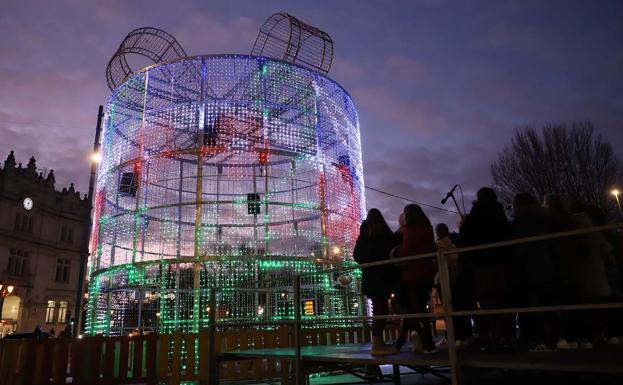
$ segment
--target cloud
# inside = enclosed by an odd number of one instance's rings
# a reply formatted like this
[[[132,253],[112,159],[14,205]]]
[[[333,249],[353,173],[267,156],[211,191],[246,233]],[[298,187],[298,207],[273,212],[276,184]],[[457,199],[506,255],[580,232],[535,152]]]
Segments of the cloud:
[[[361,81],[365,78],[366,72],[364,68],[360,65],[346,58],[340,56],[336,56],[333,60],[331,68],[330,76],[335,79],[339,79],[340,82],[344,84],[348,84]]]
[[[244,16],[223,20],[215,17],[208,12],[193,10],[183,16],[184,23],[175,27],[170,31],[190,55],[223,53],[246,54],[250,54],[259,27],[258,23],[249,18]]]
[[[269,14],[283,8],[331,33],[336,48],[331,76],[351,94],[359,111],[366,182],[373,187],[436,205],[454,182],[462,184],[468,205],[478,187],[490,183],[489,164],[509,140],[515,128],[529,124],[591,119],[602,134],[614,144],[623,142],[623,78],[621,74],[623,48],[620,6],[609,4],[555,4],[499,2],[492,4],[458,4],[439,2],[404,4],[380,2],[338,2],[329,8],[311,4],[264,4],[236,1],[222,3],[188,2],[139,1],[129,2],[38,1],[0,2],[0,77],[0,157],[13,148],[22,163],[34,154],[40,167],[55,168],[59,187],[74,181],[83,192],[86,188],[97,106],[106,102],[109,93],[104,76],[106,64],[128,31],[149,24],[172,32],[189,54],[250,53],[258,29]],[[368,204],[386,211],[392,225],[405,202],[368,190]],[[454,221],[454,217],[441,211],[426,209],[434,221]]]
[[[422,63],[413,59],[401,56],[392,56],[387,58],[385,63],[389,78],[396,81],[403,82],[407,82],[411,86],[415,85],[418,80],[423,80],[427,73],[426,74],[425,68]]]
[[[456,210],[450,200],[444,207],[440,201],[455,182],[462,186],[465,197],[466,210],[468,210],[478,188],[490,184],[489,167],[490,162],[495,155],[484,146],[464,145],[445,145],[438,148],[418,146],[389,149],[371,158],[364,158],[364,172],[367,185],[407,198],[452,210]],[[388,216],[395,219],[407,202],[368,189],[366,193],[368,206],[384,208]],[[448,222],[452,225],[458,222],[458,216],[439,210],[423,207],[433,222]]]

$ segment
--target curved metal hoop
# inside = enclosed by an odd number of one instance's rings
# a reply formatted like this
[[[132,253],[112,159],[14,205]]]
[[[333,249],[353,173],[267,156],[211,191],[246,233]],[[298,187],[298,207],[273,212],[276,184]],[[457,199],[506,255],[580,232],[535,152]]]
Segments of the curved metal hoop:
[[[121,84],[134,73],[127,61],[126,54],[137,54],[146,57],[155,63],[187,57],[186,53],[177,40],[170,34],[165,31],[156,28],[148,27],[142,27],[132,31],[126,36],[113,56],[110,60],[107,67],[106,75],[108,86],[112,90]]]
[[[333,50],[333,42],[331,38],[326,32],[305,23],[284,11],[271,15],[262,26],[259,31],[251,53],[255,56],[263,56],[305,66],[326,76],[332,64]]]

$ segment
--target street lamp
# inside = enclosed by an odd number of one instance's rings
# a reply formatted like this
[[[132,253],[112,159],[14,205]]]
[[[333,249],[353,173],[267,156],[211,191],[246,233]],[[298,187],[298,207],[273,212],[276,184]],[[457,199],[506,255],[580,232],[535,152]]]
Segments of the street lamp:
[[[619,195],[621,192],[617,189],[613,189],[611,192],[612,196],[613,194],[616,200],[620,215],[623,217],[623,209],[621,205],[621,203],[619,199]]]
[[[4,301],[4,299],[8,296],[12,295],[13,289],[14,291],[14,286],[10,285],[6,285],[0,284],[0,320],[2,320],[2,312]]]
[[[87,198],[89,209],[86,216],[85,221],[84,233],[80,247],[81,258],[80,256],[79,272],[75,302],[74,316],[76,320],[75,327],[72,335],[76,335],[80,333],[82,320],[82,309],[83,291],[86,268],[89,252],[89,242],[92,223],[91,214],[93,207],[93,198],[96,172],[98,163],[101,161],[100,144],[100,136],[102,128],[102,122],[104,117],[103,106],[100,105],[98,109],[97,122],[95,130],[95,135],[91,160],[89,186]]]

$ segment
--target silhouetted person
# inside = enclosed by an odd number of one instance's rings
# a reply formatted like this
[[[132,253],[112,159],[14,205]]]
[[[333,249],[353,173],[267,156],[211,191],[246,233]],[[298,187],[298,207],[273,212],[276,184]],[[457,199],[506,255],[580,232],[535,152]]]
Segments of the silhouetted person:
[[[614,300],[621,299],[623,295],[621,288],[621,280],[616,257],[616,233],[611,231],[593,233],[599,245],[600,254],[603,262],[610,291],[609,297]],[[594,226],[602,226],[607,224],[604,212],[597,205],[588,205],[585,211]]]
[[[451,238],[448,226],[444,223],[440,223],[435,226],[435,233],[437,238],[436,243],[435,241],[437,250],[449,251],[456,248],[456,246]],[[449,273],[449,277],[451,285],[455,284],[458,267],[458,255],[455,253],[445,253],[446,257],[448,266]]]
[[[389,259],[390,252],[394,245],[394,236],[392,232],[378,209],[371,209],[360,228],[360,233],[357,239],[353,253],[353,257],[357,263],[375,262]],[[362,293],[372,300],[374,315],[388,315],[388,301],[392,292],[394,292],[399,278],[399,273],[394,265],[385,265],[374,267],[362,268]],[[371,354],[376,355],[392,354],[396,351],[394,346],[385,344],[383,340],[383,332],[385,325],[385,320],[376,320],[372,321],[372,347]]]
[[[436,244],[437,251],[443,251],[447,262],[450,287],[452,287],[456,280],[456,275],[458,260],[458,254],[454,253],[448,253],[448,251],[456,248],[456,246],[451,239],[448,227],[445,223],[440,223],[435,226]],[[436,290],[436,295],[441,303],[443,298],[442,291],[442,284],[440,276],[440,270],[437,264],[437,258],[434,260],[437,271],[434,282]]]
[[[508,266],[510,257],[508,248],[497,248],[488,249],[471,252],[465,256],[474,269],[474,289],[475,299],[482,309],[497,309],[507,306],[510,296],[510,291]],[[474,246],[508,240],[511,234],[510,224],[506,218],[503,206],[498,202],[495,190],[484,186],[477,193],[477,201],[473,203],[471,211],[465,218],[460,229],[461,246]],[[479,316],[477,322],[481,340],[485,348],[504,346],[508,347],[512,341],[513,329],[513,322],[511,317],[506,315]]]
[[[474,288],[474,265],[469,253],[462,253],[458,255],[456,275],[455,279],[451,288],[452,294],[452,306],[454,311],[460,311],[473,310],[476,303]],[[462,348],[468,346],[473,342],[472,317],[468,316],[458,316],[453,319],[456,344],[456,348]],[[454,243],[459,247],[465,246],[459,233],[459,235]],[[462,227],[463,218],[460,224]],[[476,323],[476,319],[473,319],[474,323]]]
[[[578,237],[571,236],[553,239],[549,241],[550,258],[552,263],[554,287],[553,292],[555,305],[567,305],[580,303],[582,295],[581,244]],[[576,229],[573,219],[566,209],[560,197],[552,194],[545,197],[544,204],[548,217],[550,233],[557,233]],[[557,344],[557,349],[577,349],[579,337],[581,333],[581,325],[579,313],[574,311],[560,313],[560,338]]]
[[[602,233],[594,232],[580,235],[581,253],[580,265],[581,271],[581,303],[594,303],[607,302],[610,298],[612,293],[608,279],[605,260],[612,256],[611,246]],[[605,329],[605,311],[581,311],[579,319],[581,323],[580,348],[591,349],[600,338]],[[588,214],[588,207],[582,202],[577,201],[570,204],[569,209],[573,222],[577,228],[589,228],[594,226]]]
[[[74,322],[74,321],[73,317],[68,324],[66,326],[64,330],[65,334],[65,337],[69,338],[73,337],[73,330],[72,326]]]
[[[398,296],[398,300],[405,308],[408,313],[424,313],[428,311],[427,306],[434,283],[435,270],[432,257],[404,263],[402,267],[402,281]],[[432,227],[430,221],[419,205],[415,204],[409,204],[403,209],[404,219],[401,229],[402,240],[395,252],[394,257],[402,257],[434,252],[436,249]],[[408,329],[414,331],[411,335],[415,351],[427,353],[436,351],[433,339],[430,319],[405,319],[396,345],[399,349],[405,342]]]
[[[618,248],[617,235],[616,231],[608,231],[596,233],[599,238],[600,245],[600,253],[603,261],[610,290],[609,302],[619,302],[623,301],[623,297],[619,267],[619,261],[617,260]],[[618,345],[623,343],[623,309],[609,309],[602,311],[604,320],[604,332],[607,344]],[[597,205],[590,205],[586,207],[586,212],[594,226],[602,226],[607,224],[605,214]]]
[[[512,261],[513,271],[513,282],[515,297],[515,306],[522,307],[549,306],[553,304],[553,274],[548,242],[544,241],[517,244],[514,248],[514,256]],[[546,211],[531,194],[522,193],[515,196],[513,203],[514,217],[512,224],[513,238],[521,238],[543,235],[549,233],[549,221]],[[555,348],[558,338],[555,318],[552,313],[546,312],[542,313],[519,313],[518,318],[520,329],[520,340],[528,344],[530,351],[548,351]]]

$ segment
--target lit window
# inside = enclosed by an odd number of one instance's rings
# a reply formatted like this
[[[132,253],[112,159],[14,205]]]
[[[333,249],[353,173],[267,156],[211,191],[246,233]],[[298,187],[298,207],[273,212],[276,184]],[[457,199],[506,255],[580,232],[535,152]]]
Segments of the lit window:
[[[66,318],[67,306],[68,305],[67,301],[61,301],[59,302],[58,319],[58,323],[64,323],[66,322]]]
[[[55,305],[55,301],[49,300],[48,303],[46,311],[46,315],[45,322],[48,323],[54,323],[54,315]]]

